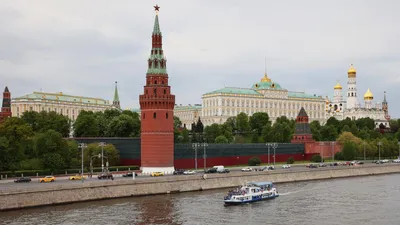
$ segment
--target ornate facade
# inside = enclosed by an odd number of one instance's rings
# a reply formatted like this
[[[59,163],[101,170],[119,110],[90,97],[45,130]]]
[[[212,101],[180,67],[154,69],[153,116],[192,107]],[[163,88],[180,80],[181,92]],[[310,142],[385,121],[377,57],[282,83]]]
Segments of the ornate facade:
[[[368,117],[376,121],[380,121],[389,120],[390,118],[388,110],[388,103],[386,99],[386,91],[384,96],[384,100],[381,105],[379,102],[375,103],[373,102],[374,98],[373,94],[369,88],[364,95],[364,106],[362,107],[358,100],[358,95],[356,81],[356,71],[355,66],[351,65],[348,71],[348,83],[346,100],[343,99],[342,87],[338,82],[334,87],[334,93],[332,101],[326,98],[326,117],[328,118],[333,116],[339,120],[350,118],[354,120]]]
[[[322,122],[325,120],[325,101],[322,96],[312,95],[300,92],[289,91],[281,87],[278,83],[274,82],[265,74],[261,81],[256,83],[250,88],[245,88],[227,87],[211,92],[207,93],[202,96],[203,105],[202,112],[202,120],[205,126],[215,123],[222,124],[230,117],[234,117],[243,112],[250,116],[257,112],[266,112],[272,121],[281,116],[285,116],[291,119],[295,119],[297,114],[302,107],[309,112],[310,120],[318,120]]]
[[[162,46],[162,34],[159,27],[158,12],[159,7],[155,5],[156,13],[154,27],[152,35],[152,47],[150,56],[148,60],[148,68],[146,76],[146,86],[144,86],[144,93],[139,98],[141,113],[141,167],[142,173],[161,172],[170,173],[174,172],[174,114],[175,96],[171,94],[171,89],[168,83],[168,75],[166,65],[167,61],[164,56]]]
[[[113,105],[108,102],[110,101],[99,98],[96,98],[77,96],[65,94],[62,92],[56,93],[34,92],[33,93],[18,97],[12,99],[12,112],[13,116],[17,117],[21,117],[24,112],[29,111],[34,111],[38,112],[45,111],[49,112],[52,111],[66,116],[74,122],[82,110],[95,112],[102,111],[113,108]]]
[[[197,121],[201,114],[202,108],[201,104],[190,105],[190,104],[186,106],[179,105],[179,106],[176,105],[174,109],[174,115],[179,118],[182,123],[182,126],[185,127],[190,130],[192,129],[192,123]]]
[[[11,94],[7,86],[6,86],[4,91],[3,93],[3,97],[2,106],[0,114],[0,123],[1,123],[7,118],[12,116],[11,105]]]

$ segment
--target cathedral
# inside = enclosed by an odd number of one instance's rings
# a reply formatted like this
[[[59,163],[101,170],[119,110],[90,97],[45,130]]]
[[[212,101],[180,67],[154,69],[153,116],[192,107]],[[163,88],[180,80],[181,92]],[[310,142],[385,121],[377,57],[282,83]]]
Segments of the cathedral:
[[[358,93],[356,83],[356,71],[355,66],[351,65],[348,71],[348,78],[347,87],[346,98],[344,98],[342,90],[343,89],[339,82],[334,86],[334,91],[332,101],[326,96],[326,118],[334,117],[339,120],[342,120],[348,118],[355,120],[368,117],[375,120],[377,125],[384,124],[387,128],[390,117],[388,111],[388,103],[386,99],[386,91],[384,95],[384,99],[381,103],[377,102],[373,102],[374,98],[373,94],[369,88],[363,96],[364,102],[363,107],[360,103],[358,99]]]

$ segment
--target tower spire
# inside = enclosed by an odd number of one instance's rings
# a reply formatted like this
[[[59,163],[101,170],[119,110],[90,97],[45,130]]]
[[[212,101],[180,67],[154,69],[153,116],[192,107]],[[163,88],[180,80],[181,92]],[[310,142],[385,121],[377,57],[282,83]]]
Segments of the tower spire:
[[[156,34],[161,35],[161,31],[160,30],[158,17],[159,9],[160,7],[157,5],[154,6],[154,7],[156,14],[154,25],[153,31],[153,35]]]
[[[115,81],[115,88],[113,102],[113,106],[114,106],[119,109],[120,109],[120,102],[119,98],[117,85],[117,81]]]

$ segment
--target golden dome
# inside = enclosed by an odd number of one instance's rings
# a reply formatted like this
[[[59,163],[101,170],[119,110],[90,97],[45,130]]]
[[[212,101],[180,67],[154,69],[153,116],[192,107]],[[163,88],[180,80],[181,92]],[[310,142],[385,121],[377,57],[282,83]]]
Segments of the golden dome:
[[[352,65],[354,64],[351,64],[349,69],[348,72],[348,77],[351,78],[349,77],[354,78],[356,75],[356,70],[354,66]]]
[[[261,82],[271,82],[271,80],[267,75],[265,72],[263,79],[262,77]]]
[[[369,88],[368,89],[364,95],[364,100],[373,100],[373,95]]]
[[[339,83],[338,81],[337,83],[334,87],[335,90],[342,90],[342,87]]]

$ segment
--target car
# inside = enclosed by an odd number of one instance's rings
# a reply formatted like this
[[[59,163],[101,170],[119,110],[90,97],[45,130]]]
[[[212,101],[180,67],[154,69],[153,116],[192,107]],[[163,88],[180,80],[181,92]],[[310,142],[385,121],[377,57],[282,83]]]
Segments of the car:
[[[321,163],[320,162],[319,167],[327,167],[327,164],[323,163]]]
[[[382,160],[383,163],[389,163],[389,160],[387,159]]]
[[[396,159],[391,162],[393,163],[400,163],[400,159]]]
[[[227,169],[225,168],[223,169],[218,171],[218,173],[227,173],[231,172]]]
[[[133,174],[135,174],[135,178],[136,176],[137,178],[138,174],[134,172],[128,172],[128,173],[121,175],[124,177],[133,177]]]
[[[103,173],[98,175],[98,179],[109,179],[114,180],[114,178],[112,174],[113,173]]]
[[[173,175],[180,175],[184,174],[185,170],[181,169],[177,169],[179,170],[175,170],[173,173]]]
[[[334,163],[330,163],[330,166],[336,166],[340,165],[336,162],[332,162]]]
[[[318,168],[318,165],[316,164],[309,164],[308,167],[311,168]]]
[[[241,171],[244,172],[249,172],[253,171],[253,169],[249,167],[245,167],[247,168],[242,168]]]
[[[215,168],[210,168],[206,170],[205,169],[205,173],[217,173],[217,169]]]
[[[69,180],[80,180],[84,179],[84,176],[82,176],[78,174],[78,175],[71,176],[70,175]]]
[[[282,165],[282,168],[285,169],[291,168],[291,166],[287,164],[286,165]]]
[[[191,170],[187,170],[182,173],[186,175],[191,175],[195,174],[195,171]]]
[[[31,182],[31,178],[27,177],[21,177],[14,180],[15,183],[27,182]]]
[[[54,182],[55,181],[55,177],[53,176],[45,176],[44,178],[40,178],[39,181],[40,183],[49,182]]]
[[[375,161],[375,164],[383,164],[383,161],[382,160],[379,160]]]
[[[151,177],[164,176],[164,173],[162,172],[152,172],[150,175]]]

